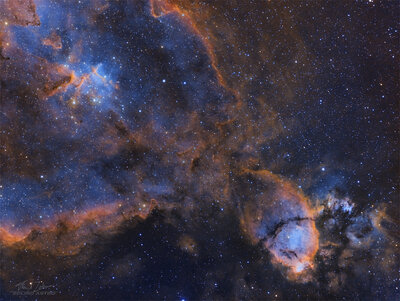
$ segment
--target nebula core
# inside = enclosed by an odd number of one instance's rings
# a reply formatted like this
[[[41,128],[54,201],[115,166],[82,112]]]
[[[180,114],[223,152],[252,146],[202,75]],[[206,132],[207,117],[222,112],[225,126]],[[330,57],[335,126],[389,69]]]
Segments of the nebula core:
[[[122,0],[0,0],[0,300],[400,300],[399,109],[399,1],[252,1]]]

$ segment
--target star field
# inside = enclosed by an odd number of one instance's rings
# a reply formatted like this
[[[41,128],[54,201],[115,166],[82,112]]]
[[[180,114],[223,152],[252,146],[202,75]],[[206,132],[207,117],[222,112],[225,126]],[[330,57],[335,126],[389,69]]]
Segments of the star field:
[[[400,297],[399,260],[400,235],[399,182],[399,40],[398,3],[394,1],[281,1],[91,0],[0,0],[0,299],[95,300],[394,300]]]

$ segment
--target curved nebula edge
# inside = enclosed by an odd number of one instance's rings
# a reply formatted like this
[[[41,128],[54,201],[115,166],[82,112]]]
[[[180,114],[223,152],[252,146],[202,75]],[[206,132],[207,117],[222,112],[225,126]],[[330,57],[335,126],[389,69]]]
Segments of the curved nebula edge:
[[[98,268],[87,268],[108,260],[105,274],[124,279],[146,272],[148,265],[141,262],[143,256],[129,248],[141,243],[159,245],[166,253],[159,258],[168,257],[168,248],[175,248],[187,262],[195,262],[212,253],[221,254],[233,245],[227,237],[242,243],[244,252],[248,251],[249,266],[259,275],[281,280],[302,291],[308,284],[329,297],[348,293],[353,287],[345,285],[349,274],[361,279],[373,269],[379,279],[390,278],[398,263],[399,245],[398,217],[387,202],[368,207],[334,191],[309,195],[292,180],[273,172],[262,158],[261,146],[275,143],[285,129],[276,110],[263,98],[247,100],[249,85],[238,85],[230,76],[229,62],[222,62],[220,37],[203,22],[213,15],[211,7],[201,9],[201,3],[185,1],[123,1],[111,4],[104,0],[83,1],[82,7],[63,1],[7,1],[0,3],[0,52],[1,108],[2,115],[1,188],[7,199],[1,207],[4,212],[0,221],[1,290],[6,296],[13,291],[15,284],[26,279],[41,279],[50,284],[62,274],[66,283],[72,270],[77,269],[89,279]],[[243,267],[236,274],[233,286],[236,297],[253,295],[251,284],[243,284],[245,273]],[[75,286],[80,276],[73,276],[69,284],[58,285],[65,295],[75,296],[83,290],[88,297],[97,292]],[[153,233],[158,226],[164,235],[173,232],[167,242]],[[225,241],[223,246],[207,242],[212,235]],[[123,250],[114,260],[108,248]],[[101,285],[113,288],[112,280],[100,279]],[[394,284],[386,283],[386,290],[395,293]],[[216,270],[212,279],[221,279]],[[141,242],[142,236],[153,235]]]

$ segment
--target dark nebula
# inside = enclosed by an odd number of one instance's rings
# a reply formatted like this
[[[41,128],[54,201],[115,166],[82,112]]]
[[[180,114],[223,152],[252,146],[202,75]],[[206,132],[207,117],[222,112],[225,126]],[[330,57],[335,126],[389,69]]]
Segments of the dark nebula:
[[[0,300],[400,300],[399,115],[399,2],[371,0],[353,1],[303,1],[73,0],[0,0]]]

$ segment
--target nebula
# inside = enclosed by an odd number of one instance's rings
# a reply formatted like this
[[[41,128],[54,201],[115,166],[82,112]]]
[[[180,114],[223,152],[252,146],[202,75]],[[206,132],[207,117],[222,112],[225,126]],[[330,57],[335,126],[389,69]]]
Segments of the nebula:
[[[0,3],[0,297],[6,300],[22,299],[27,296],[59,300],[210,300],[295,300],[304,299],[395,300],[400,294],[398,274],[399,260],[398,128],[399,109],[396,99],[398,88],[398,36],[394,4],[369,1],[362,3],[283,3],[270,1],[102,0],[7,0]]]
[[[260,241],[266,246],[274,256],[275,260],[290,268],[290,272],[293,277],[296,273],[298,277],[306,268],[311,268],[314,256],[318,249],[318,232],[315,227],[314,215],[307,200],[302,193],[298,191],[288,183],[267,171],[247,171],[251,176],[251,181],[259,182],[260,190],[253,192],[254,200],[240,200],[244,204],[243,215],[243,224],[248,230],[253,240]],[[243,196],[248,198],[249,193]]]

